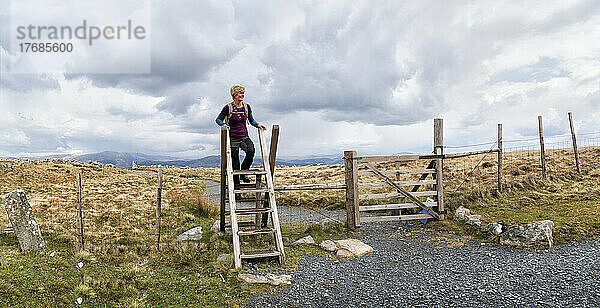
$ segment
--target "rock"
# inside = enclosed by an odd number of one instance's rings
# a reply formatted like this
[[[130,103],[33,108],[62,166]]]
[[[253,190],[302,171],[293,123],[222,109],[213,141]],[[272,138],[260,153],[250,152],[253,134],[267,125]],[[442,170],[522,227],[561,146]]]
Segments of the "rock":
[[[142,267],[144,266],[148,263],[148,259],[147,258],[143,258],[139,261],[138,266],[138,267]]]
[[[277,275],[269,273],[264,276],[259,275],[247,274],[239,274],[238,279],[244,282],[249,283],[257,283],[270,284],[276,286],[284,284],[288,285],[291,284],[291,275]]]
[[[339,249],[336,253],[337,256],[342,258],[346,258],[355,257],[355,255],[351,252],[349,250],[343,249]]]
[[[217,260],[217,263],[227,264],[231,264],[233,260],[231,254],[222,254],[218,256],[216,262]]]
[[[76,302],[79,306],[80,305],[83,303],[83,299],[80,297],[79,296],[76,300]]]
[[[216,233],[219,232],[220,232],[220,220],[216,220],[211,227],[210,230]],[[230,228],[226,228],[225,232],[228,234],[231,234],[231,230]]]
[[[45,249],[46,245],[42,236],[41,231],[28,202],[25,194],[23,190],[17,189],[5,195],[3,203],[17,238],[22,251],[36,251]]]
[[[482,227],[482,232],[487,232],[491,233],[495,235],[498,235],[502,233],[502,224],[496,223],[493,223],[489,224],[483,228]]]
[[[466,220],[465,223],[470,225],[474,225],[478,227],[481,227],[482,222],[481,221],[481,215],[477,215],[473,214],[472,215],[466,216]]]
[[[280,275],[270,274],[270,273],[265,276],[269,279],[271,284],[276,286],[284,284],[286,285],[290,285],[292,284],[291,279],[291,275],[286,275],[284,274]]]
[[[356,239],[343,239],[345,240],[341,240],[335,241],[335,242],[340,249],[344,249],[347,250],[356,256],[361,256],[367,253],[373,252],[374,250],[372,247]]]
[[[326,241],[322,241],[319,246],[328,251],[333,252],[337,250],[338,248],[335,242],[334,242],[330,240],[324,240]]]
[[[325,218],[325,219],[321,221],[318,223],[319,225],[322,229],[326,229],[334,225],[336,225],[340,223],[339,221],[329,218]]]
[[[529,224],[525,224],[518,226],[509,228],[506,232],[502,233],[500,240],[500,245],[529,247],[536,246],[543,246],[552,247],[553,243],[553,237],[552,232],[555,224],[549,220],[545,220]]]
[[[460,206],[455,212],[454,216],[454,220],[458,221],[462,221],[466,220],[466,217],[471,215],[471,211],[469,209],[465,208],[462,206]]]
[[[209,229],[214,232],[219,232],[220,230],[220,220],[216,220],[213,224],[211,228]]]
[[[315,244],[315,242],[312,236],[308,235],[308,236],[302,238],[294,242],[293,245],[313,244]]]
[[[202,227],[198,226],[184,232],[177,237],[177,241],[181,242],[184,241],[188,241],[199,240],[201,239],[203,234],[202,231]]]

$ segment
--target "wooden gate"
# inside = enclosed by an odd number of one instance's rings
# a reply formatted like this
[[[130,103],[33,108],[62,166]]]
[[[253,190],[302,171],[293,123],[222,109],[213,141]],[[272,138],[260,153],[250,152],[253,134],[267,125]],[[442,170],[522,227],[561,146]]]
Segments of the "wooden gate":
[[[444,220],[442,160],[443,155],[405,155],[383,156],[357,156],[355,151],[346,151],[344,156],[346,164],[346,172],[348,225],[352,228],[358,227],[363,222],[422,219],[433,218],[439,220]],[[403,163],[423,160],[430,161],[425,169],[400,169]],[[393,199],[393,203],[384,203],[372,205],[360,205],[360,200]],[[391,189],[391,192],[368,193],[374,188]],[[415,176],[420,175],[418,179],[402,180],[403,175]],[[377,178],[379,182],[368,182],[369,178]],[[394,170],[383,170],[390,166],[394,167]],[[411,209],[417,209],[417,213],[409,213],[416,211]]]

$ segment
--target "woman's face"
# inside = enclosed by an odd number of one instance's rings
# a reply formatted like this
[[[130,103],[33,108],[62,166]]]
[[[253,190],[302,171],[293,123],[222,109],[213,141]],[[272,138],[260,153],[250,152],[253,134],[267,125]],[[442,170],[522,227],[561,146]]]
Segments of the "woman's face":
[[[240,102],[243,101],[245,93],[243,92],[239,93],[238,92],[235,96],[235,100],[240,101]]]

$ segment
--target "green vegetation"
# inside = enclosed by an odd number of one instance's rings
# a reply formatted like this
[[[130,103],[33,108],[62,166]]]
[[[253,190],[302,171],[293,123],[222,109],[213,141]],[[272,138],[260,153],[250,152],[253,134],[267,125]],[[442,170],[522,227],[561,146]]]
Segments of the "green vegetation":
[[[600,174],[597,170],[583,175],[573,174],[567,174],[551,176],[546,180],[542,180],[535,176],[531,176],[521,181],[512,183],[507,186],[502,194],[498,194],[495,188],[480,189],[450,193],[446,196],[446,205],[450,213],[454,212],[460,205],[470,208],[473,213],[482,215],[482,219],[486,222],[502,222],[509,225],[515,225],[543,220],[551,220],[555,223],[554,238],[556,244],[568,242],[579,241],[600,235]],[[452,221],[451,214],[448,221],[438,224],[437,228],[447,228],[463,234],[474,235],[492,241],[498,240],[494,237],[478,234],[473,227]]]

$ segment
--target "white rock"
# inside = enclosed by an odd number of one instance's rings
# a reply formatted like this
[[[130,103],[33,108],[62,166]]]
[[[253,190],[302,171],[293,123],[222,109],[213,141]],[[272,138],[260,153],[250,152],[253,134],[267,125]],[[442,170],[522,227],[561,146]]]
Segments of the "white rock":
[[[339,221],[329,218],[325,218],[325,219],[319,222],[319,226],[324,229],[330,228],[329,227],[340,223]]]
[[[213,224],[211,228],[209,229],[214,232],[219,232],[220,230],[220,220],[216,220]]]
[[[476,215],[474,214],[466,217],[466,221],[465,223],[470,225],[474,225],[478,227],[481,227],[482,222],[481,221],[481,215]]]
[[[529,224],[525,224],[518,226],[509,228],[506,232],[502,233],[500,240],[500,245],[517,246],[523,246],[527,247],[536,246],[543,246],[552,247],[553,243],[553,229],[555,225],[551,220],[545,220]]]
[[[328,251],[333,252],[337,250],[338,248],[335,242],[334,242],[330,240],[326,240],[322,242],[321,242],[319,246]]]
[[[291,275],[277,275],[269,273],[264,276],[259,275],[247,274],[239,274],[238,279],[244,282],[249,283],[253,283],[270,284],[276,286],[284,284],[288,285],[291,284]]]
[[[454,220],[459,221],[463,221],[467,219],[466,217],[471,215],[471,211],[469,209],[465,208],[462,206],[461,206],[455,211]]]
[[[276,286],[284,284],[286,285],[290,285],[292,284],[291,279],[291,275],[287,275],[283,274],[281,275],[277,275],[269,273],[270,274],[266,274],[266,277],[269,279],[270,283],[271,284]]]
[[[138,267],[142,267],[144,266],[148,263],[148,259],[147,258],[143,258],[139,261],[138,266]]]
[[[343,239],[345,240],[341,240],[335,241],[335,242],[339,248],[348,250],[349,251],[356,256],[361,256],[367,253],[373,252],[374,250],[372,247],[356,239]]]
[[[308,235],[294,242],[293,245],[313,244],[315,244],[315,242],[312,236],[310,235]]]
[[[502,225],[498,223],[490,223],[492,224],[488,224],[486,227],[482,228],[482,232],[489,232],[495,235],[498,235],[502,233]]]
[[[356,256],[351,252],[345,249],[339,249],[336,253],[337,256],[343,258],[348,258]]]
[[[76,300],[76,303],[79,305],[81,305],[83,301],[84,300],[80,297],[79,296]]]
[[[217,259],[217,263],[231,263],[232,261],[232,259],[231,254],[220,254]]]
[[[76,264],[76,267],[79,269],[83,267],[84,265],[84,263],[82,262],[80,262]]]
[[[200,240],[202,237],[202,228],[203,227],[199,226],[184,232],[177,237],[177,241],[182,242],[180,241]]]

